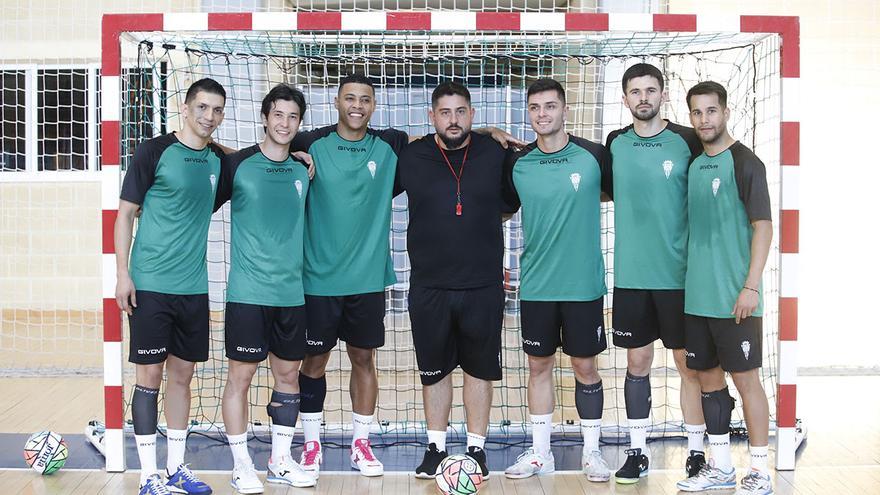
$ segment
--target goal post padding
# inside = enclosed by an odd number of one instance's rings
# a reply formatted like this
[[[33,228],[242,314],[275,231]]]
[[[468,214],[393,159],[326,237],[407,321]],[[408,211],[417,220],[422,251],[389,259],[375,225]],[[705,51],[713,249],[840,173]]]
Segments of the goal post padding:
[[[370,126],[378,128],[393,126],[416,136],[431,131],[426,112],[434,85],[453,77],[469,86],[477,112],[475,126],[497,125],[528,141],[534,139],[525,110],[525,87],[537,77],[553,77],[565,85],[570,107],[566,130],[594,141],[603,141],[610,131],[629,124],[629,113],[621,104],[620,78],[625,67],[637,60],[652,62],[666,72],[670,101],[662,111],[671,121],[688,124],[684,93],[699,80],[714,79],[729,87],[733,135],[755,150],[767,165],[777,234],[765,274],[765,334],[763,379],[776,428],[777,468],[792,469],[799,435],[795,417],[796,372],[798,211],[796,198],[799,124],[797,120],[798,20],[792,17],[707,17],[689,15],[458,12],[328,12],[213,14],[112,14],[104,16],[102,79],[102,130],[105,406],[107,470],[124,470],[123,428],[127,410],[124,388],[124,327],[114,299],[115,273],[113,234],[121,176],[138,142],[179,128],[179,107],[187,86],[200,77],[214,77],[227,88],[226,118],[214,138],[238,149],[261,140],[259,102],[271,85],[286,81],[304,90],[309,106],[302,130],[336,123],[333,101],[340,76],[353,71],[369,73],[376,83],[378,105]],[[424,431],[421,397],[406,309],[408,262],[405,249],[406,202],[400,197],[393,203],[392,252],[399,283],[386,291],[386,346],[377,352],[380,393],[376,415],[378,443],[398,441]],[[527,431],[526,389],[528,370],[519,342],[518,303],[518,257],[522,247],[522,229],[516,217],[505,225],[505,282],[508,296],[503,334],[504,379],[497,384],[491,420],[495,439],[520,436]],[[228,259],[229,213],[221,209],[212,221],[208,250],[212,324],[211,360],[196,369],[192,416],[201,428],[221,428],[219,404],[226,369],[223,354],[223,306]],[[678,380],[670,354],[658,348],[653,371],[652,437],[682,435]],[[613,347],[598,359],[606,391],[603,437],[614,440],[627,431],[622,392],[627,353]],[[339,432],[350,419],[347,359],[338,347],[328,367],[327,433]],[[578,423],[573,400],[573,376],[561,353],[555,374],[558,430]],[[268,368],[260,367],[251,392],[251,418],[262,422],[271,380]],[[613,205],[603,208],[603,242],[609,287],[613,286]],[[457,399],[451,423],[460,428],[465,412]],[[606,296],[607,327],[613,294]],[[456,397],[460,397],[460,375],[455,375]],[[743,421],[738,411],[735,427]]]

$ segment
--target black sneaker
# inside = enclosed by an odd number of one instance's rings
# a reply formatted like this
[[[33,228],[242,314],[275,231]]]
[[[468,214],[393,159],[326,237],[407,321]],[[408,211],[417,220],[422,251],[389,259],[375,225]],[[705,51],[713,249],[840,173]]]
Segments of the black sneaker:
[[[439,451],[437,448],[435,443],[430,443],[425,452],[422,463],[415,470],[415,477],[422,479],[431,479],[435,478],[438,466],[448,455],[446,451]]]
[[[638,482],[640,478],[648,475],[649,463],[648,457],[641,453],[641,449],[629,449],[625,451],[627,458],[624,464],[615,474],[615,481],[620,484],[633,484]]]
[[[482,472],[483,479],[488,481],[489,477],[489,471],[487,465],[486,454],[483,448],[474,446],[470,446],[467,450],[467,455],[474,459],[478,464]]]
[[[695,450],[691,450],[686,462],[686,477],[689,478],[696,476],[706,463],[704,452]]]

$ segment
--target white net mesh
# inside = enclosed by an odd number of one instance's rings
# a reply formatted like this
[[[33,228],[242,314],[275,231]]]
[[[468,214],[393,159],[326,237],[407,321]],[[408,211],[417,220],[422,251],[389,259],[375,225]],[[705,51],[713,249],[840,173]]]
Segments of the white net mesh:
[[[758,153],[766,164],[775,210],[779,199],[779,46],[777,37],[738,34],[612,33],[519,33],[375,34],[256,32],[214,32],[210,33],[141,33],[128,36],[123,45],[123,167],[128,163],[137,142],[179,128],[178,107],[188,84],[202,77],[214,77],[227,88],[226,118],[215,138],[234,149],[248,146],[262,139],[258,105],[266,91],[279,81],[293,84],[304,90],[309,106],[303,125],[308,129],[336,123],[333,101],[340,76],[355,71],[368,74],[375,79],[378,105],[370,125],[377,128],[392,126],[417,136],[431,131],[426,112],[432,89],[440,81],[452,78],[469,85],[476,110],[475,126],[498,126],[525,140],[535,139],[526,115],[525,89],[536,77],[554,77],[566,87],[570,108],[567,130],[597,142],[632,120],[621,102],[620,78],[626,66],[641,60],[653,63],[667,73],[670,102],[662,111],[672,121],[688,124],[684,93],[698,81],[712,79],[723,83],[730,91],[731,133]],[[377,351],[380,392],[377,420],[383,433],[380,441],[392,442],[424,429],[421,394],[406,309],[409,270],[405,238],[407,219],[406,198],[397,198],[393,204],[392,251],[399,283],[387,290],[386,345]],[[504,379],[496,384],[491,426],[514,435],[525,432],[527,364],[520,346],[518,288],[522,232],[518,216],[505,225],[505,262],[508,297],[503,336]],[[211,360],[198,368],[192,416],[200,423],[217,426],[222,421],[219,404],[226,371],[223,343],[223,305],[228,264],[229,214],[225,209],[214,216],[208,250],[212,321]],[[682,434],[678,381],[671,355],[659,346],[652,372],[654,437]],[[778,304],[778,245],[774,243],[764,280],[766,304],[763,378],[774,415]],[[611,347],[599,359],[606,392],[604,422],[607,439],[626,424],[622,390],[627,361],[625,351]],[[324,414],[328,430],[338,430],[350,421],[348,386],[349,363],[341,347],[334,351],[328,370],[328,391]],[[553,421],[564,426],[578,424],[573,397],[574,379],[565,355],[559,354],[555,375],[557,407]],[[251,391],[251,418],[262,422],[271,380],[267,367],[260,368]],[[608,287],[613,287],[613,205],[603,210],[603,237]],[[463,426],[464,413],[460,397],[461,376],[456,374],[452,426]],[[606,298],[609,325],[612,294]],[[739,426],[743,417],[739,411],[734,422]]]

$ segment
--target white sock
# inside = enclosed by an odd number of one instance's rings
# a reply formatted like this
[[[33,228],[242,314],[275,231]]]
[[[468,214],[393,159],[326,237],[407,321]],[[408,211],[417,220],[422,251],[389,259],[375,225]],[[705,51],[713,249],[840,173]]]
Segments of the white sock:
[[[750,445],[749,448],[751,460],[751,468],[765,474],[769,474],[768,461],[768,452],[769,448],[767,445],[759,447]]]
[[[446,451],[446,443],[447,431],[427,430],[428,444],[434,443],[438,451]]]
[[[227,435],[228,442],[232,453],[235,467],[251,464],[253,463],[248,451],[247,442],[247,432],[239,435]]]
[[[373,415],[361,415],[356,413],[352,413],[353,433],[351,445],[353,449],[356,440],[361,439],[368,439],[369,435],[370,427],[373,421]]]
[[[595,451],[599,451],[599,442],[601,431],[601,419],[581,419],[580,421],[581,429],[584,441],[583,451],[588,453]]]
[[[158,472],[156,458],[156,433],[149,435],[135,435],[138,454],[141,466],[140,485],[143,485],[149,477]]]
[[[685,424],[684,426],[687,434],[688,442],[688,453],[691,451],[705,452],[704,442],[704,438],[706,430],[705,424],[695,425]]]
[[[484,447],[485,443],[486,437],[467,431],[467,447],[477,447],[481,449]]]
[[[642,419],[628,419],[630,439],[630,448],[635,449],[641,449],[641,453],[647,455],[647,446],[646,442],[647,436],[647,430],[650,425],[650,418],[646,418]]]
[[[304,442],[315,441],[320,443],[320,434],[323,412],[309,413],[305,413],[301,412],[299,415],[304,434]]]
[[[282,457],[291,455],[291,446],[295,430],[295,427],[272,424],[271,429],[272,433],[271,456],[272,461],[278,462]]]
[[[725,472],[729,472],[733,469],[730,448],[729,434],[717,435],[708,434],[710,450],[711,448],[711,457],[714,459],[715,467]]]
[[[166,430],[167,452],[167,459],[166,466],[169,474],[175,473],[180,465],[184,464],[185,449],[188,430],[175,430],[170,428]]]
[[[552,413],[540,415],[530,415],[532,426],[532,431],[533,449],[538,453],[544,456],[549,456],[552,425]]]

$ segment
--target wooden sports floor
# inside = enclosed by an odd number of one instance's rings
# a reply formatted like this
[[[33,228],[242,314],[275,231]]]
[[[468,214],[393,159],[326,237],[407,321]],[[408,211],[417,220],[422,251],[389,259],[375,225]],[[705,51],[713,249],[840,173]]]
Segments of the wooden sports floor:
[[[777,494],[856,494],[861,495],[880,494],[880,393],[880,376],[804,376],[799,383],[798,412],[808,426],[808,437],[799,451],[798,466],[795,471],[775,473],[775,488]],[[0,378],[0,430],[4,433],[29,433],[43,429],[47,423],[62,433],[80,433],[84,425],[100,411],[102,392],[100,379],[84,378]],[[681,469],[658,469],[634,486],[589,483],[580,473],[568,472],[516,481],[506,480],[500,472],[494,473],[480,492],[485,495],[496,494],[676,494],[675,483],[681,476]],[[110,474],[99,471],[64,469],[52,476],[41,476],[28,469],[0,469],[0,495],[136,494],[138,473]],[[379,478],[368,479],[353,473],[335,473],[323,472],[317,488],[297,489],[266,485],[266,494],[429,494],[437,492],[432,481],[417,480],[407,473],[391,473]],[[652,458],[657,465],[675,466],[681,463],[684,447],[677,440],[651,443]],[[201,471],[200,475],[220,494],[235,494],[228,482],[229,472]],[[735,462],[741,467],[747,463],[747,451],[743,441],[734,444]],[[603,447],[603,453],[608,460],[623,459],[622,447]],[[22,445],[0,445],[0,449],[20,450]]]

